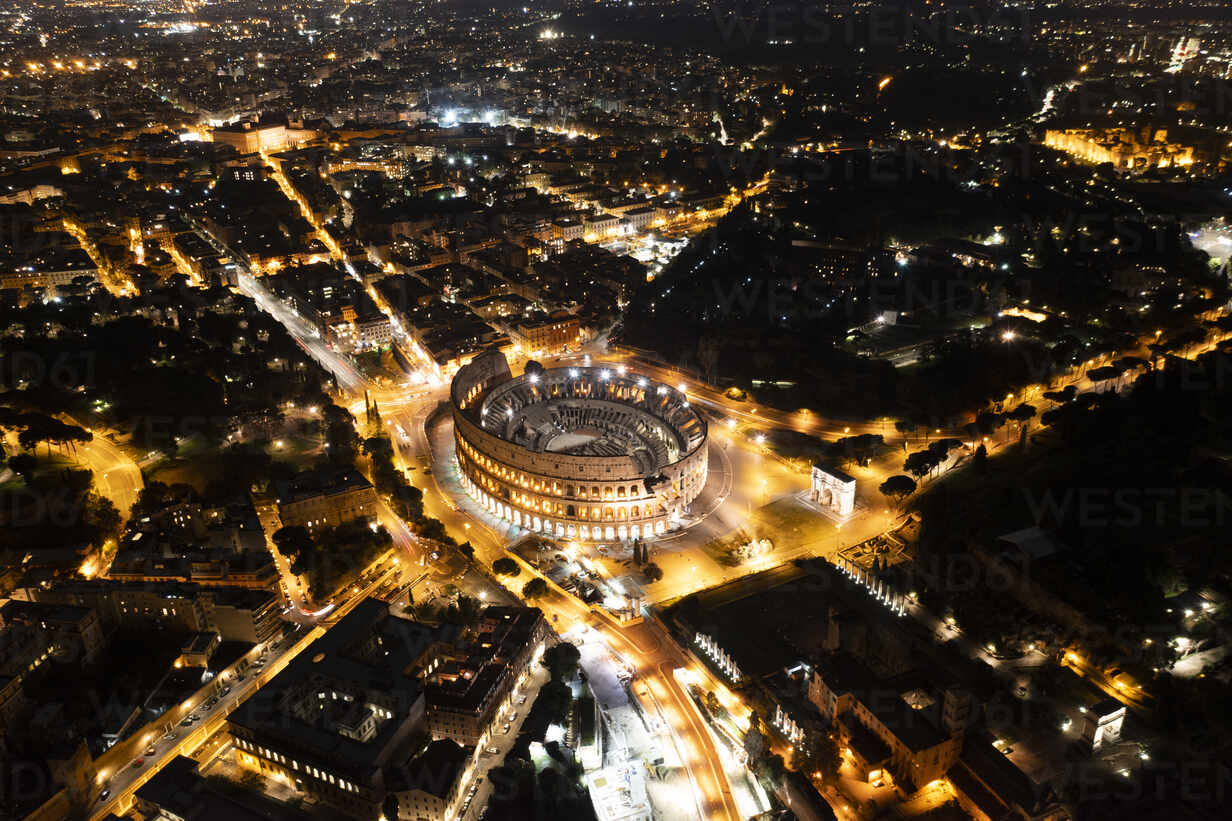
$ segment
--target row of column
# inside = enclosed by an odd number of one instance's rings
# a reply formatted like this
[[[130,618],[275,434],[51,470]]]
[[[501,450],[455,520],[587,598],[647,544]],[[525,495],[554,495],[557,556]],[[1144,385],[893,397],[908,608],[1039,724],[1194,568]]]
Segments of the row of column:
[[[625,541],[656,536],[666,532],[667,525],[664,519],[642,525],[581,525],[571,522],[554,521],[546,517],[542,517],[521,510],[493,497],[474,482],[464,472],[460,471],[461,482],[465,490],[488,511],[494,515],[524,529],[561,539],[578,539],[582,541]]]
[[[884,604],[894,613],[901,616],[905,613],[906,596],[872,571],[858,566],[851,560],[838,555],[834,560],[835,566],[842,572],[859,585],[864,587],[875,599]]]
[[[708,634],[699,632],[695,637],[695,643],[720,669],[733,682],[739,682],[742,677],[741,672],[732,657]]]

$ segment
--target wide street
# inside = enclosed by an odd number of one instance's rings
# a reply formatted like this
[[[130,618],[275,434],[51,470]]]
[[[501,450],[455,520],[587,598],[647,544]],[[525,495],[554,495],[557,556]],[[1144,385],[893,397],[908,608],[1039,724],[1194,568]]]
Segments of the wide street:
[[[110,499],[122,516],[126,517],[144,485],[140,468],[128,458],[121,449],[100,432],[94,430],[94,437],[90,442],[77,446],[74,457],[92,471],[96,488],[100,494]]]
[[[301,652],[365,598],[391,578],[393,567],[374,575],[370,582],[341,600],[337,607],[315,619],[313,625],[302,624],[286,637],[276,636],[267,644],[254,645],[245,656],[203,687],[197,694],[152,721],[143,728],[109,750],[98,759],[98,782],[108,790],[107,798],[100,800],[92,811],[91,819],[105,818],[109,813],[122,814],[131,808],[135,791],[177,755],[191,755],[216,734],[226,728],[227,715],[279,673]],[[149,745],[154,748],[153,756],[144,754]]]

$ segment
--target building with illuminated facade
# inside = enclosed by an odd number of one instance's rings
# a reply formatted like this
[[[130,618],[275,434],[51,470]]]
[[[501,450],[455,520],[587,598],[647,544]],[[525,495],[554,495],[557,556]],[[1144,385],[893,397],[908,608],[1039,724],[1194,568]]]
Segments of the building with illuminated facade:
[[[1110,163],[1119,171],[1144,171],[1153,168],[1184,167],[1194,164],[1194,149],[1190,146],[1169,142],[1167,130],[1147,126],[1138,130],[1126,128],[1046,130],[1044,145],[1062,151],[1085,161],[1097,164]]]
[[[357,519],[376,519],[378,499],[370,482],[357,471],[351,469],[337,472],[306,471],[299,474],[291,480],[279,483],[277,500],[280,519],[285,526],[332,527]]]
[[[427,625],[394,616],[385,602],[370,597],[361,601],[332,628],[309,644],[282,670],[227,717],[237,765],[311,796],[343,816],[370,821],[378,816],[389,794],[398,798],[400,821],[441,821],[455,817],[497,719],[511,708],[515,687],[533,673],[549,632],[541,611],[533,608],[487,607],[470,631],[449,624]],[[424,751],[418,742],[427,735],[434,740]]]
[[[540,610],[533,608],[490,607],[485,610],[479,626],[476,646],[467,646],[460,652],[441,655],[441,661],[426,677],[428,727],[434,739],[451,739],[464,747],[481,747],[487,745],[497,714],[510,706],[514,689],[534,669],[548,635],[547,623]]]
[[[451,386],[457,462],[464,488],[490,512],[531,532],[589,542],[625,540],[657,536],[676,526],[707,481],[707,424],[682,392],[617,368],[544,368],[532,362],[521,376],[514,377],[503,354],[488,350],[459,371]]]
[[[962,749],[963,731],[951,720],[961,693],[950,690],[938,691],[923,675],[911,671],[889,677],[879,676],[852,654],[839,652],[818,660],[808,682],[807,697],[836,732],[845,761],[870,782],[888,776],[905,791],[911,792],[944,776],[957,760]]]
[[[511,339],[521,350],[524,355],[534,356],[578,349],[584,341],[583,331],[580,320],[576,317],[561,312],[545,317],[519,322],[512,328]]]
[[[420,675],[441,640],[434,629],[389,616],[388,606],[375,599],[365,599],[322,637],[303,650],[287,667],[228,716],[237,764],[308,794],[342,814],[357,818],[376,818],[386,793],[385,770],[403,764],[398,756],[414,733],[424,727],[425,695]]]
[[[45,606],[85,609],[95,614],[105,631],[121,626],[160,630],[216,633],[224,640],[257,643],[270,640],[282,627],[279,615],[281,600],[273,591],[234,587],[164,582],[128,582],[111,579],[67,579],[47,588],[31,586],[23,592],[30,600]]]

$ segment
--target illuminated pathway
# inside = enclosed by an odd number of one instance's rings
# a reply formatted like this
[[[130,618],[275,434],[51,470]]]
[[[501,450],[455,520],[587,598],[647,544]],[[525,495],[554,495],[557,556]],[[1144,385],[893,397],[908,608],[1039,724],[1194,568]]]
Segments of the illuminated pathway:
[[[97,489],[103,495],[110,499],[122,516],[127,519],[130,511],[144,485],[140,468],[117,446],[95,431],[92,441],[77,446],[75,458],[88,466],[93,473]]]
[[[337,379],[339,387],[346,391],[362,391],[365,383],[362,376],[349,359],[331,349],[321,338],[318,331],[271,293],[248,271],[240,271],[237,275],[239,290],[256,301],[259,307],[282,324],[304,350]]]
[[[99,280],[110,293],[115,296],[126,296],[135,294],[135,289],[131,283],[123,281],[114,273],[96,245],[89,237],[84,227],[78,221],[66,216],[61,220],[65,231],[76,239],[82,250],[86,253],[97,268]]]
[[[295,188],[282,171],[280,162],[273,161],[266,152],[262,150],[261,155],[266,167],[273,169],[272,177],[287,198],[296,204],[305,220],[309,222],[315,230],[317,237],[328,250],[332,258],[342,261],[343,257],[341,250],[336,241],[315,218],[313,213],[302,196]]]

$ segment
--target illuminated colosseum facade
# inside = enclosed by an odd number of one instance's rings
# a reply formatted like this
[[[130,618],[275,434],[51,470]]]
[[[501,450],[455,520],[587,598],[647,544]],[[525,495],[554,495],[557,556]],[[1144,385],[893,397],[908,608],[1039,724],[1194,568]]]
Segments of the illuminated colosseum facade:
[[[592,367],[542,369],[536,365],[514,378],[502,353],[489,350],[461,369],[451,385],[457,461],[463,486],[489,512],[527,530],[556,538],[592,542],[612,542],[657,536],[675,527],[707,482],[707,423],[678,390],[618,369]]]

